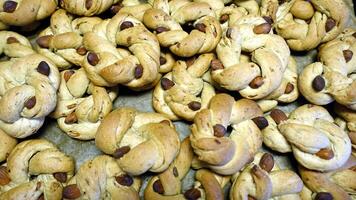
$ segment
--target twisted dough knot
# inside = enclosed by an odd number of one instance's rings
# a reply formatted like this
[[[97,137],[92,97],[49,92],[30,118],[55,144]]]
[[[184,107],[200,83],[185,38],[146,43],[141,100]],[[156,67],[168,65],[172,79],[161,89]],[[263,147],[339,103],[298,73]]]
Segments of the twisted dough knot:
[[[320,48],[319,55],[320,62],[313,63],[305,67],[299,77],[299,81],[298,85],[303,96],[309,101],[318,105],[325,105],[330,103],[335,100],[339,103],[348,107],[353,110],[356,110],[356,76],[352,73],[356,73],[356,56],[353,56],[353,52],[356,52],[356,31],[351,29],[347,29],[337,38],[327,43]]]
[[[6,165],[0,167],[0,175],[0,199],[25,199],[36,200],[40,198],[58,200],[62,199],[62,187],[73,174],[74,170],[74,160],[60,151],[55,145],[48,141],[43,139],[26,140],[17,145],[8,157]]]
[[[57,6],[57,1],[55,0],[0,0],[0,31],[9,27],[6,26],[24,26],[43,19],[51,15],[55,10]]]
[[[74,177],[70,179],[67,186],[63,189],[63,197],[67,199],[97,199],[120,200],[138,200],[139,196],[138,192],[141,184],[141,181],[137,178],[132,177],[124,173],[115,160],[115,159],[106,155],[100,155],[91,160],[89,160],[83,163]]]
[[[263,111],[264,112],[270,111],[278,105],[278,102],[286,103],[290,103],[296,101],[299,96],[299,92],[297,88],[297,78],[298,80],[297,65],[295,59],[291,56],[290,55],[288,65],[283,75],[283,78],[281,84],[273,92],[263,99],[262,99],[258,101],[257,102]]]
[[[23,57],[27,55],[32,54],[35,52],[32,48],[31,44],[27,38],[15,32],[9,31],[1,31],[0,34],[0,55],[3,54],[11,58],[18,58]]]
[[[352,147],[352,153],[356,158],[356,112],[353,111],[339,104],[334,104],[334,110],[336,114],[342,118],[343,119],[337,118],[335,121],[335,123],[346,131],[348,132],[349,137],[351,141]]]
[[[221,27],[218,20],[215,18],[215,14],[214,12],[208,3],[200,2],[191,2],[187,0],[173,0],[169,2],[166,0],[156,0],[154,3],[153,8],[146,11],[143,17],[143,22],[148,28],[156,31],[160,45],[168,48],[175,54],[182,57],[190,57],[197,54],[207,53],[213,51],[221,38]],[[188,24],[188,22],[194,22],[193,25],[194,29],[189,33],[184,30],[181,25]]]
[[[50,26],[42,31],[39,35],[36,41],[36,48],[39,53],[51,59],[56,64],[59,69],[66,69],[73,65],[81,66],[85,55],[87,51],[83,46],[83,34],[92,30],[94,26],[102,21],[99,17],[88,17],[76,18],[62,9],[55,12],[51,17],[51,22]]]
[[[266,125],[266,120],[262,117],[263,113],[257,104],[251,100],[243,99],[235,102],[234,98],[226,94],[218,94],[211,99],[209,108],[201,110],[201,111],[195,115],[194,123],[191,128],[192,133],[190,137],[194,151],[197,155],[199,160],[203,162],[202,165],[207,167],[220,174],[229,175],[236,173],[252,160],[255,154],[262,144],[261,132],[259,128],[264,128]],[[226,135],[228,126],[231,126],[232,130],[230,136]]]
[[[269,126],[262,130],[264,142],[267,146],[276,151],[284,153],[292,151],[296,159],[300,164],[309,169],[323,171],[333,170],[342,166],[347,160],[351,153],[351,143],[345,131],[335,124],[333,119],[326,109],[322,107],[309,104],[296,108],[287,118],[283,111],[275,109],[271,113],[267,118]]]
[[[17,143],[17,141],[16,139],[9,136],[4,132],[0,129],[0,163],[6,159],[10,153]]]
[[[210,64],[214,57],[214,54],[203,54],[196,58],[193,58],[185,62],[181,60],[177,61],[174,66],[172,72],[167,74],[161,79],[161,83],[156,85],[153,94],[153,105],[156,111],[163,114],[173,121],[182,118],[189,121],[193,120],[195,115],[198,111],[207,107],[210,100],[215,94],[214,88],[208,83],[203,80],[203,75],[209,70]]]
[[[144,198],[148,200],[173,200],[194,199],[221,200],[224,198],[222,189],[225,184],[230,180],[226,177],[219,176],[207,170],[203,169],[197,171],[196,176],[196,182],[193,188],[186,191],[182,194],[182,183],[183,179],[189,171],[193,158],[194,153],[192,148],[190,144],[190,138],[185,138],[181,144],[180,151],[176,158],[166,170],[162,173],[157,176],[152,177],[149,181],[144,194]]]
[[[59,86],[59,72],[55,65],[47,58],[38,54],[33,54],[20,58],[0,63],[0,128],[12,137],[23,138],[35,133],[42,125],[46,116],[56,107],[57,97],[56,93]]]
[[[104,12],[114,4],[118,3],[120,1],[118,0],[78,0],[74,1],[70,0],[60,0],[60,6],[67,11],[73,14],[81,16],[90,16],[97,15]]]
[[[219,60],[212,61],[212,78],[217,84],[226,89],[239,92],[243,97],[251,99],[260,99],[269,95],[281,85],[284,73],[288,64],[288,60],[290,53],[288,46],[280,36],[270,33],[271,27],[262,17],[252,15],[248,15],[241,18],[231,27],[227,29],[216,49]],[[242,50],[252,54],[250,62],[248,57],[242,55]],[[237,81],[235,77],[240,77]]]
[[[178,134],[169,120],[165,117],[156,113],[143,113],[131,108],[123,108],[115,110],[105,117],[99,127],[95,138],[96,146],[105,153],[113,155],[117,159],[120,166],[124,171],[131,175],[139,175],[145,173],[146,171],[161,172],[167,169],[176,156],[179,150],[179,141]]]
[[[277,33],[286,39],[289,46],[292,50],[301,51],[310,50],[316,48],[320,43],[324,43],[332,40],[340,34],[346,26],[350,15],[349,10],[343,0],[313,0],[309,1],[297,0],[291,0],[279,5],[277,0],[264,0],[264,2],[267,6],[263,9],[262,14],[263,15],[271,16],[274,20]]]
[[[317,193],[317,196],[331,196],[335,200],[350,200],[356,198],[356,157],[350,156],[349,160],[340,168],[334,171],[323,173],[306,169],[306,168],[300,166],[299,169],[300,174],[306,186],[310,189],[312,193]]]
[[[109,88],[107,89],[91,84],[83,68],[77,70],[66,70],[61,72],[61,83],[59,88],[57,105],[56,110],[52,113],[52,117],[56,118],[60,129],[67,133],[71,137],[78,139],[85,140],[93,139],[95,137],[96,131],[100,124],[102,119],[112,110],[112,103],[117,95],[117,88]]]
[[[298,193],[302,191],[303,183],[299,176],[294,172],[290,170],[281,170],[274,162],[272,155],[268,153],[258,153],[255,157],[254,161],[242,171],[234,181],[232,187],[230,194],[230,199],[235,200],[251,199],[254,200],[265,200],[274,198],[281,199],[298,199],[299,194]]]
[[[93,31],[84,35],[84,46],[89,52],[84,60],[83,66],[88,74],[88,78],[96,85],[101,86],[114,86],[118,84],[123,84],[135,90],[142,90],[150,88],[156,84],[159,80],[160,76],[158,72],[160,64],[160,49],[159,44],[155,35],[148,31],[141,22],[129,15],[120,13],[115,15],[112,19],[106,20],[94,27]],[[115,47],[117,45],[128,47],[129,51]]]

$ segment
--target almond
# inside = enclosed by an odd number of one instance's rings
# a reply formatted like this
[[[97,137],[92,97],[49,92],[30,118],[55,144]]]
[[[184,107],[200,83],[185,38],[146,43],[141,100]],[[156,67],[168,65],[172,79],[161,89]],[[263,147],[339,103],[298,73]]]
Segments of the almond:
[[[11,180],[8,173],[7,169],[8,168],[4,166],[0,166],[0,185],[3,186],[8,184]]]
[[[67,199],[75,199],[80,197],[81,195],[80,191],[77,185],[75,184],[70,184],[72,185],[67,185],[67,186],[63,188],[63,197]]]

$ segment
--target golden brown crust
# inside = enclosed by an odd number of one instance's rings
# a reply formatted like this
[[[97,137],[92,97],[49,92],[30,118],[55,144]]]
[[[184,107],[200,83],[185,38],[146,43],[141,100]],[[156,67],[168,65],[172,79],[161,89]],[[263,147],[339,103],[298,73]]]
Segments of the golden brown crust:
[[[82,35],[87,32],[92,31],[94,26],[102,21],[99,17],[84,17],[78,18],[70,14],[62,9],[58,9],[51,17],[50,26],[42,31],[38,36],[35,45],[36,50],[41,54],[51,59],[57,66],[61,70],[70,68],[73,65],[81,66],[87,50],[83,47],[83,39]]]
[[[307,187],[314,193],[323,192],[327,192],[331,194],[335,200],[350,200],[354,198],[355,194],[355,188],[356,184],[355,182],[356,172],[351,168],[356,166],[356,161],[355,157],[351,156],[347,162],[340,168],[334,171],[329,172],[325,173],[309,170],[301,166],[299,167],[299,171],[302,178]]]
[[[340,34],[347,25],[349,18],[349,10],[343,0],[312,0],[308,2],[297,0],[286,1],[280,5],[274,0],[265,0],[263,4],[268,5],[262,11],[262,15],[272,17],[275,23],[276,30],[278,34],[285,38],[288,44],[292,50],[301,51],[310,50],[316,48],[320,43],[324,43],[332,40]]]
[[[98,199],[121,200],[138,200],[139,196],[138,192],[140,188],[141,183],[140,179],[135,177],[131,177],[124,173],[117,163],[114,158],[105,155],[101,155],[94,158],[83,163],[76,174],[68,183],[68,185],[74,185],[74,187],[78,188],[80,192],[80,196],[74,199]]]
[[[169,2],[166,0],[159,0],[154,2],[153,8],[146,11],[143,17],[144,24],[150,29],[155,30],[164,29],[164,32],[157,31],[157,37],[162,47],[167,47],[175,54],[182,57],[190,57],[197,54],[208,53],[214,50],[221,37],[221,28],[219,23],[215,17],[215,14],[209,4],[205,2],[193,2],[185,0],[174,0]],[[192,21],[195,28],[189,34],[180,26]]]
[[[235,100],[230,96],[226,94],[217,94],[211,99],[209,107],[198,112],[195,117],[194,122],[191,128],[192,132],[191,138],[192,146],[200,161],[203,161],[203,165],[220,174],[229,175],[237,172],[246,164],[251,161],[254,155],[260,147],[262,143],[261,133],[259,129],[252,119],[263,115],[262,111],[256,103],[250,100],[244,99],[235,102]],[[228,125],[232,127],[232,131],[229,137],[225,136]]]
[[[36,0],[16,1],[18,2],[16,6],[15,10],[6,12],[4,9],[4,4],[7,2],[3,0],[0,3],[0,25],[1,29],[5,29],[9,26],[23,26],[28,25],[35,22],[43,19],[51,15],[55,10],[57,6],[57,0]]]
[[[55,145],[48,141],[43,139],[35,139],[33,140],[29,140],[19,143],[10,154],[5,165],[7,170],[7,174],[11,181],[9,183],[0,186],[1,195],[0,196],[1,199],[19,199],[27,197],[30,199],[38,199],[42,194],[49,199],[62,199],[62,194],[63,184],[74,174],[74,160],[57,149]],[[63,173],[66,179],[59,180],[55,177],[55,173]]]
[[[198,111],[207,107],[211,97],[215,95],[215,90],[211,85],[203,80],[203,75],[209,70],[210,64],[215,55],[208,53],[210,54],[203,54],[196,58],[191,58],[194,62],[180,60],[176,61],[171,73],[166,74],[156,86],[153,92],[153,105],[156,111],[163,114],[172,120],[177,120],[181,118],[189,121],[193,120],[195,115]]]
[[[179,150],[179,141],[178,134],[169,120],[160,114],[154,113],[143,113],[131,108],[123,108],[115,110],[105,117],[99,127],[95,139],[97,147],[107,154],[112,154],[118,158],[118,162],[121,168],[130,175],[139,175],[147,171],[161,172],[168,168],[170,163],[174,160]]]
[[[100,124],[102,119],[112,110],[112,103],[115,99],[117,95],[117,88],[106,88],[93,85],[86,76],[84,69],[80,69],[78,70],[65,70],[61,72],[61,83],[59,88],[57,105],[55,110],[52,115],[57,121],[60,129],[66,133],[71,137],[82,140],[89,140],[95,138],[96,131]]]
[[[269,125],[264,129],[262,131],[264,139],[264,143],[269,147],[276,151],[285,153],[288,152],[292,152],[299,163],[305,167],[310,169],[322,171],[334,170],[342,166],[348,159],[351,153],[351,143],[349,138],[345,131],[334,123],[334,120],[325,108],[316,105],[306,104],[294,110],[287,118],[281,110],[273,110],[267,118]]]
[[[59,72],[55,65],[47,58],[38,54],[32,54],[17,59],[13,59],[9,61],[1,62],[0,73],[0,92],[1,96],[0,103],[0,128],[12,137],[23,138],[35,133],[42,125],[45,117],[53,111],[56,105],[57,97],[56,93],[59,86]]]
[[[323,45],[319,50],[318,57],[319,55],[320,62],[316,62],[306,66],[299,76],[298,87],[305,98],[312,103],[319,105],[325,105],[330,103],[334,100],[343,105],[353,110],[356,110],[356,81],[352,78],[353,74],[356,70],[356,59],[352,52],[356,52],[356,39],[353,35],[356,31],[352,29],[345,29],[337,38]]]
[[[114,4],[119,2],[119,0],[93,0],[89,1],[85,0],[78,0],[74,1],[70,0],[61,0],[60,2],[60,6],[70,13],[81,16],[90,16],[97,15],[105,11],[109,8]]]

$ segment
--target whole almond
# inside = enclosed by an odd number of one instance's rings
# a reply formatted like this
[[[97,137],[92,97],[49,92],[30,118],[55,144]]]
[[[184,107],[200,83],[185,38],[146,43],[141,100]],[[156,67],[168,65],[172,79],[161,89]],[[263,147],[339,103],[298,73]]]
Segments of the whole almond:
[[[113,155],[114,158],[118,159],[120,158],[130,151],[130,147],[128,146],[123,146],[121,147],[114,152]]]
[[[260,163],[259,161],[259,166],[264,170],[268,172],[271,172],[272,168],[273,170],[274,164],[274,160],[273,156],[269,153],[265,153],[261,158]]]
[[[163,194],[164,193],[164,189],[162,184],[160,180],[156,180],[158,181],[155,181],[153,185],[153,189],[156,193]]]
[[[353,52],[350,50],[343,50],[343,55],[346,62],[347,63],[351,60],[353,56]]]
[[[135,69],[134,72],[134,77],[137,79],[141,78],[143,74],[143,69],[142,65],[138,64]]]
[[[16,10],[18,3],[14,1],[8,0],[9,1],[5,1],[3,5],[3,11],[8,13],[12,13]]]
[[[224,67],[221,61],[217,59],[213,59],[210,64],[211,68],[213,71],[217,70],[224,69]]]
[[[67,173],[63,172],[56,172],[58,173],[54,173],[53,175],[56,180],[62,183],[65,183],[67,180]]]
[[[28,109],[32,109],[36,104],[36,97],[34,96],[30,98],[25,101],[24,106]]]
[[[63,197],[67,199],[75,199],[80,197],[81,195],[80,191],[77,185],[75,184],[70,184],[72,185],[67,185],[67,186],[63,188]]]
[[[327,33],[328,32],[331,31],[336,25],[336,23],[334,19],[330,18],[328,18],[326,22],[325,28]]]
[[[75,112],[70,113],[67,117],[66,117],[64,122],[67,124],[72,124],[77,122],[78,120],[77,116],[76,116]]]
[[[219,124],[217,124],[213,126],[214,136],[217,137],[223,137],[225,134],[227,130],[226,129],[223,125]]]
[[[253,28],[253,32],[256,34],[268,34],[271,30],[272,27],[271,24],[270,24],[266,22],[266,23],[261,24],[256,26]]]
[[[315,198],[315,200],[333,200],[333,197],[330,193],[326,192],[321,192],[317,193],[317,194]]]
[[[0,166],[0,185],[3,186],[8,184],[11,180],[8,173],[7,169],[8,168],[4,166]]]
[[[328,160],[332,159],[334,156],[334,154],[332,150],[330,149],[325,148],[323,149],[322,149],[316,153],[317,156],[323,159]]]
[[[167,78],[162,78],[161,81],[161,88],[162,86],[163,90],[167,90],[173,87],[175,84],[174,82]]]
[[[288,118],[286,114],[281,110],[277,109],[273,109],[270,114],[271,118],[278,124],[279,124],[283,121],[287,120]]]
[[[74,70],[69,70],[65,72],[63,76],[65,81],[67,82],[70,78],[75,72]]]
[[[312,82],[312,86],[315,91],[319,92],[323,90],[325,86],[325,82],[324,78],[320,75],[319,75],[317,76],[316,76]]]
[[[266,118],[262,116],[259,116],[252,119],[252,120],[257,126],[260,130],[261,130],[267,127],[268,126],[268,122]]]
[[[19,43],[19,41],[14,37],[8,37],[7,40],[7,44]]]
[[[124,186],[128,186],[128,187],[132,185],[134,181],[133,180],[131,176],[125,174],[115,177],[117,183],[119,183],[119,184]]]
[[[133,27],[135,25],[131,22],[129,21],[125,21],[120,25],[120,29],[121,31],[126,29],[129,28]]]
[[[50,68],[47,62],[43,61],[41,61],[38,66],[37,69],[38,72],[46,76],[49,76],[50,72]]]
[[[201,197],[201,193],[198,189],[194,188],[188,190],[184,193],[184,197],[188,199],[189,200],[196,200],[200,198]]]
[[[287,83],[285,90],[284,94],[285,93],[286,94],[290,94],[294,89],[294,85],[290,83]]]
[[[259,76],[258,76],[252,80],[249,85],[251,88],[256,89],[263,85],[264,82],[263,77]]]
[[[200,109],[201,107],[201,103],[196,101],[193,101],[189,103],[188,106],[192,111],[196,111]]]

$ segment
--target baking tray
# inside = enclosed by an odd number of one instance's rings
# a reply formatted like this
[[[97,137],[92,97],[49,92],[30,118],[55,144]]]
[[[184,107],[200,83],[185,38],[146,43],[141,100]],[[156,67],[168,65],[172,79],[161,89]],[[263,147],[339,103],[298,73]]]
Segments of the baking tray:
[[[56,120],[49,118],[47,118],[42,128],[34,135],[30,138],[44,138],[56,144],[62,151],[71,156],[76,160],[76,169],[78,169],[83,162],[93,158],[98,155],[103,154],[96,148],[94,140],[88,141],[82,141],[71,138],[59,129]],[[120,86],[118,98],[114,102],[114,108],[125,107],[133,107],[144,112],[154,112],[152,105],[152,90],[143,92],[135,92]],[[315,61],[316,60],[317,50],[313,50],[308,52],[292,52],[292,56],[296,59],[298,67],[298,74],[302,69],[303,67]],[[275,159],[281,168],[286,168],[295,170],[296,162],[293,158],[292,154],[281,154],[274,152],[270,152],[274,155]],[[174,123],[180,135],[180,140],[190,135],[190,123],[179,121]],[[296,102],[285,105],[279,105],[278,107],[285,112],[289,112],[293,110],[297,107],[306,103],[304,98],[300,97]],[[194,183],[194,177],[195,171],[191,170],[184,179],[182,189],[184,191],[193,187]],[[350,27],[356,28],[356,21],[353,3],[352,0],[344,0],[350,10],[351,16],[349,22]],[[154,173],[147,173],[143,175],[142,186],[140,192],[141,197],[143,200],[143,192],[149,178]],[[229,191],[231,184],[227,184],[224,189],[226,199],[228,199]],[[30,39],[33,43],[35,37],[31,35]],[[270,151],[263,146],[263,151]]]

